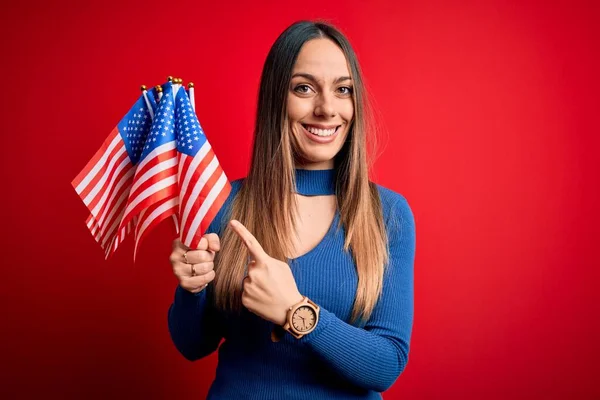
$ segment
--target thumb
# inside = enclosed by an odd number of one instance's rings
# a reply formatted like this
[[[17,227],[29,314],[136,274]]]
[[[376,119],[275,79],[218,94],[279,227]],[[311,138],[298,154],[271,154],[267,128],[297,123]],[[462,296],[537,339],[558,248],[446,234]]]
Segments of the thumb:
[[[206,248],[210,251],[215,251],[215,252],[220,250],[220,241],[219,236],[215,233],[211,233],[203,236],[207,240],[208,244],[208,248]]]

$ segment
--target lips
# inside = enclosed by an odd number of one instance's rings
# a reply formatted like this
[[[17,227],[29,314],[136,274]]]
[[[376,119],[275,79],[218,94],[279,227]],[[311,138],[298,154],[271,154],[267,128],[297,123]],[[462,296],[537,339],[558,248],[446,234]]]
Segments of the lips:
[[[337,130],[340,126],[341,125],[328,125],[330,126],[322,125],[302,124],[303,127],[309,132],[313,134],[321,137],[325,137],[333,135]]]
[[[312,127],[318,129],[325,129],[325,130],[338,128],[341,125],[331,125],[315,124],[311,124],[303,123],[301,124],[305,127]]]
[[[327,131],[322,128],[316,128],[320,125],[315,125],[301,124],[302,130],[307,137],[312,141],[321,144],[325,144],[333,142],[339,133],[341,125],[327,127],[330,129],[328,130],[334,129],[334,132],[326,135]],[[321,132],[321,135],[317,134]]]

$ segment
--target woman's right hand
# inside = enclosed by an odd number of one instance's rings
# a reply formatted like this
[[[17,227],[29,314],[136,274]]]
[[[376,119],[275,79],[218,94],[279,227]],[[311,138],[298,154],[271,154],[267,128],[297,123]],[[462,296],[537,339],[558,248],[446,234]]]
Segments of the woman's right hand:
[[[217,234],[212,233],[202,236],[197,249],[191,250],[178,239],[173,241],[173,249],[170,255],[170,261],[175,275],[178,279],[181,287],[193,293],[197,293],[203,290],[215,277],[214,266],[214,260],[215,254],[220,248],[220,240]]]

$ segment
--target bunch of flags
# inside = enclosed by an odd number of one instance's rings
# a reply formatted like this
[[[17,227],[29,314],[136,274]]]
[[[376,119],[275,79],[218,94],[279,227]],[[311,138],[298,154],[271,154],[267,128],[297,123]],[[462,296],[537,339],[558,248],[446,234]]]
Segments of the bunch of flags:
[[[92,158],[71,183],[90,212],[86,224],[92,235],[105,252],[106,258],[113,254],[129,234],[134,233],[134,261],[142,239],[156,226],[166,219],[171,218],[182,242],[192,248],[197,247],[201,237],[225,201],[231,190],[231,186],[201,127],[195,112],[194,86],[191,82],[186,90],[181,79],[169,77],[167,83],[148,90],[142,85],[142,94],[113,130]]]

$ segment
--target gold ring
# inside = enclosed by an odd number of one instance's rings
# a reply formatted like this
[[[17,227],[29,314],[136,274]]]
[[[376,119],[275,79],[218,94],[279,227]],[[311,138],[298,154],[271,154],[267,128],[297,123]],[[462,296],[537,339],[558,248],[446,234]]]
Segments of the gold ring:
[[[196,275],[194,266],[195,265],[191,264],[191,275],[192,277]]]
[[[185,263],[188,263],[189,264],[187,257],[187,252],[186,250],[183,254],[184,260],[185,258]]]

